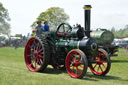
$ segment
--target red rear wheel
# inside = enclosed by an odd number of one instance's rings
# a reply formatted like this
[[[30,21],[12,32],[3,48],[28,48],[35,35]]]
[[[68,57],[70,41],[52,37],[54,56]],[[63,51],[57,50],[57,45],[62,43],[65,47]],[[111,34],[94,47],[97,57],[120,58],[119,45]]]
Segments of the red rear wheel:
[[[40,39],[36,37],[33,37],[29,39],[25,48],[25,61],[26,65],[30,71],[35,71],[35,72],[44,70],[46,68],[47,64],[45,61],[44,47]]]
[[[85,55],[81,50],[75,49],[76,50],[71,50],[68,54],[66,58],[66,69],[69,75],[74,78],[81,78],[85,75],[87,71],[88,63]]]
[[[98,49],[99,52],[95,58],[94,57],[92,61],[95,61],[95,63],[91,63],[89,66],[93,74],[98,75],[102,75],[100,76],[107,74],[109,72],[111,65],[110,59],[108,55],[105,50],[101,49]]]

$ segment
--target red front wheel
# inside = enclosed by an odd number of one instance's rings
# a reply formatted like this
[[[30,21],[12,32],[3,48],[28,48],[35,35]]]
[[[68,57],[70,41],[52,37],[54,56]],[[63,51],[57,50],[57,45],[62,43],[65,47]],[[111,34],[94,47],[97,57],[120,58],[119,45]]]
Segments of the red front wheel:
[[[87,71],[88,63],[85,55],[81,50],[77,49],[73,50],[71,50],[68,54],[66,58],[66,69],[69,75],[74,78],[83,78],[83,77],[86,73]]]
[[[107,74],[109,72],[111,65],[110,59],[108,55],[105,50],[101,49],[98,49],[98,53],[96,57],[94,58],[93,56],[92,61],[96,61],[91,63],[90,64],[89,66],[93,74],[96,75],[102,76]]]

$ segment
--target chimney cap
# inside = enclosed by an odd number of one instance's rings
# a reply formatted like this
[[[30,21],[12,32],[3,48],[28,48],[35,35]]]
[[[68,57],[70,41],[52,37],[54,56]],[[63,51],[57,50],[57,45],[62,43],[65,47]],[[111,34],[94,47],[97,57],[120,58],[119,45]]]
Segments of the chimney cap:
[[[84,10],[91,10],[92,6],[91,8],[91,5],[84,5],[83,9],[84,7]]]

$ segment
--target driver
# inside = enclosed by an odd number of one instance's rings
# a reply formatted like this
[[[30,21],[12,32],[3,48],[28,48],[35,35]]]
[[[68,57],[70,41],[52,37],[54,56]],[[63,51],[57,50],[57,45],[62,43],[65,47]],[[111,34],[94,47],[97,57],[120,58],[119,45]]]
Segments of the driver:
[[[38,20],[37,25],[34,31],[36,32],[36,36],[40,36],[40,35],[43,31],[43,26],[40,24],[43,22],[39,21]]]

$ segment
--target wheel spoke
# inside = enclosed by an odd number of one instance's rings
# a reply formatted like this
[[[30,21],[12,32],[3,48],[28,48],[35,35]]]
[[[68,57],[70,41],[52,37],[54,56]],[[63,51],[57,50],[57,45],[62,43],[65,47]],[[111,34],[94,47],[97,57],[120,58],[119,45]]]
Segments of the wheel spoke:
[[[84,68],[82,65],[79,65],[83,70]]]
[[[76,75],[77,73],[77,68],[75,73]]]
[[[101,66],[99,65],[100,68],[103,73],[103,70]]]
[[[38,56],[39,59],[43,59],[43,56],[39,55]]]
[[[41,63],[39,58],[37,58],[37,63],[41,65]]]
[[[41,59],[39,59],[42,66],[43,63],[43,60]]]
[[[43,55],[45,54],[42,52],[38,52],[38,54]]]
[[[93,67],[94,69],[97,65],[97,62],[94,67]]]
[[[78,68],[77,66],[76,68],[77,72],[78,70],[80,74],[82,73]]]
[[[100,65],[97,70],[98,73],[100,67]]]
[[[39,58],[43,58],[43,56],[39,55],[38,56]]]
[[[73,65],[72,71],[74,74],[74,67]]]
[[[42,50],[43,52],[43,48],[39,50],[38,51],[39,54]]]
[[[78,61],[79,61],[81,57],[79,54]]]
[[[102,64],[104,67],[105,68],[107,67],[102,63]]]
[[[37,68],[37,64],[35,60],[35,68]]]

